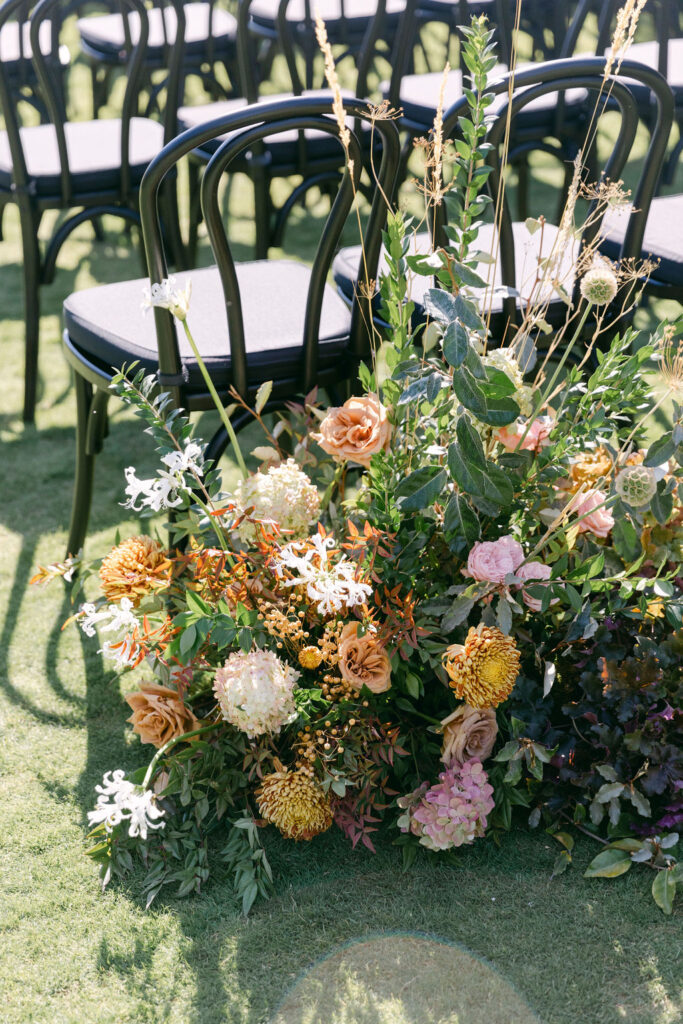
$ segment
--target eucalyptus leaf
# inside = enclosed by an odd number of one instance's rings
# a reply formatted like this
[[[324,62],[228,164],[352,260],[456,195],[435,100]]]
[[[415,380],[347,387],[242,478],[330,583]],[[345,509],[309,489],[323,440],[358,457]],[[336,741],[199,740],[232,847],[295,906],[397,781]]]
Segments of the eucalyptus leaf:
[[[438,466],[425,466],[416,470],[401,482],[397,490],[397,503],[404,512],[415,511],[429,507],[440,495],[447,481],[447,470]]]

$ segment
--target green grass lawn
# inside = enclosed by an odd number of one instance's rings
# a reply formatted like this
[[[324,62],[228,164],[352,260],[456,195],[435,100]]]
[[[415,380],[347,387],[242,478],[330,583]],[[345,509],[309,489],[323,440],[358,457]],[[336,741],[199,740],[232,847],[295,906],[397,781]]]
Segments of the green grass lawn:
[[[681,1019],[680,910],[667,920],[650,899],[646,869],[613,881],[583,879],[580,874],[596,851],[588,840],[577,842],[574,869],[550,881],[557,846],[546,834],[510,833],[499,846],[481,841],[446,864],[423,852],[410,874],[400,873],[400,852],[384,842],[376,855],[350,849],[337,832],[299,846],[269,835],[266,843],[276,875],[277,896],[244,919],[220,865],[203,895],[179,901],[166,897],[145,913],[135,880],[100,893],[95,868],[83,855],[86,814],[94,802],[93,788],[108,768],[135,769],[149,757],[124,721],[129,712],[120,695],[130,686],[101,661],[96,642],[61,626],[70,611],[60,585],[38,590],[27,585],[36,565],[63,557],[72,486],[75,412],[72,382],[60,349],[61,301],[74,289],[140,274],[133,243],[108,220],[106,241],[96,242],[88,225],[78,230],[63,251],[56,282],[43,292],[41,391],[35,428],[21,425],[23,354],[20,252],[17,217],[9,212],[0,249],[0,276],[3,397],[0,412],[2,499],[0,506],[0,876],[2,880],[0,968],[0,1022],[50,1024],[129,1022],[327,1024],[525,1024],[529,1020],[555,1024],[672,1024]],[[94,555],[107,551],[117,531],[130,536],[140,525],[121,506],[124,467],[134,461],[142,476],[156,464],[152,446],[129,413],[112,404],[111,433],[98,465],[88,550]],[[325,205],[297,213],[286,240],[286,254],[304,259]],[[245,257],[251,237],[249,192],[238,182],[231,196],[231,231]],[[679,309],[661,304],[638,315],[641,326]],[[553,171],[541,166],[535,200],[553,184]]]

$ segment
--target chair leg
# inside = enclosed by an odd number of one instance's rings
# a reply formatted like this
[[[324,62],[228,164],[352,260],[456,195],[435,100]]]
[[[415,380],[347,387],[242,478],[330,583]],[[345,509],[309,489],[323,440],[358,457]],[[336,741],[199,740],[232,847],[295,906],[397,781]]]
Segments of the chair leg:
[[[24,284],[25,356],[25,378],[23,418],[25,423],[34,422],[38,377],[38,360],[40,309],[39,303],[40,269],[40,253],[38,236],[40,216],[30,203],[21,203],[20,210],[23,256]]]
[[[76,463],[71,517],[66,557],[77,555],[84,545],[87,532],[92,500],[95,459],[102,446],[102,440],[108,429],[106,410],[109,396],[106,391],[98,389],[93,396],[93,386],[76,371],[75,378],[75,386],[77,405],[76,441]]]

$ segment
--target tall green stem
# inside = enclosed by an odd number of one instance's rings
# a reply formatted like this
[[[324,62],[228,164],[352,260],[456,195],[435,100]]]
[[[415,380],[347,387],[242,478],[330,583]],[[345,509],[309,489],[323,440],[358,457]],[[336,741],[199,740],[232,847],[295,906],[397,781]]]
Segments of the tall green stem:
[[[201,373],[233,447],[237,461],[243,477],[246,479],[249,475],[246,466],[234,429],[227,414],[224,406],[214,386],[208,371],[195,342],[186,319],[182,321],[188,341],[195,357]]]
[[[166,753],[177,743],[189,741],[193,737],[215,730],[222,722],[218,721],[172,738],[157,751],[149,765],[142,783],[142,788],[146,790],[152,777],[157,764]]]

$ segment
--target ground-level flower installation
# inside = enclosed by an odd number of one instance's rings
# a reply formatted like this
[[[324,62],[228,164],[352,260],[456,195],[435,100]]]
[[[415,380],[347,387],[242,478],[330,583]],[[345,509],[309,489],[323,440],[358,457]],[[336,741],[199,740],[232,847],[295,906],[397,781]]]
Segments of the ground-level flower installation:
[[[140,411],[159,445],[162,469],[148,481],[127,470],[128,507],[148,515],[171,509],[177,516],[169,544],[136,535],[116,546],[98,569],[102,597],[81,605],[76,617],[87,634],[103,633],[103,653],[123,665],[147,666],[149,680],[127,697],[136,734],[157,750],[147,767],[129,779],[109,772],[91,816],[93,847],[106,880],[129,870],[135,853],[145,866],[147,898],[173,883],[182,895],[201,888],[218,862],[231,867],[245,910],[273,884],[262,836],[277,831],[287,841],[311,841],[335,826],[371,852],[379,835],[390,835],[410,865],[422,848],[441,856],[521,823],[545,828],[561,843],[556,872],[571,864],[572,825],[604,843],[588,873],[613,877],[641,860],[654,869],[654,899],[669,912],[680,872],[674,853],[683,816],[681,747],[683,413],[679,404],[682,375],[668,372],[673,426],[653,431],[651,412],[660,405],[643,370],[651,358],[675,368],[674,332],[666,327],[635,350],[628,330],[591,361],[615,275],[603,265],[588,270],[572,316],[597,325],[585,356],[579,331],[554,343],[560,368],[575,347],[579,363],[562,376],[535,350],[547,327],[535,309],[495,357],[475,292],[480,283],[471,208],[485,173],[470,194],[472,169],[484,163],[485,105],[472,111],[473,132],[454,155],[454,185],[440,202],[454,202],[470,239],[424,258],[411,256],[405,219],[390,213],[386,241],[388,269],[378,288],[387,331],[380,361],[361,366],[356,396],[338,407],[317,410],[316,430],[289,425],[291,445],[281,451],[274,431],[263,471],[249,475],[238,449],[244,479],[227,494],[185,421],[154,393],[155,381],[132,369],[115,376],[112,388]],[[483,95],[492,57],[487,31],[476,21],[463,46],[476,91]],[[422,325],[411,327],[407,273],[437,277],[424,299],[431,344]],[[189,290],[157,287],[150,301],[170,307],[189,333]],[[41,572],[40,579],[72,572],[64,562]]]

